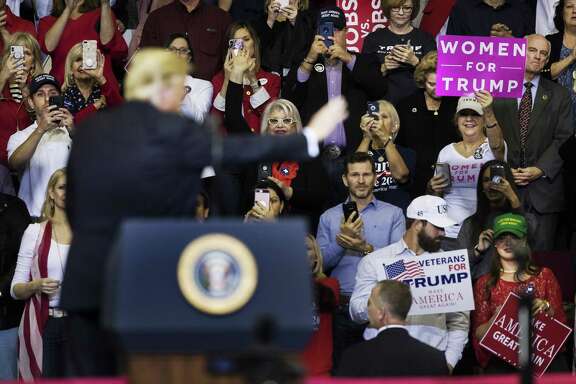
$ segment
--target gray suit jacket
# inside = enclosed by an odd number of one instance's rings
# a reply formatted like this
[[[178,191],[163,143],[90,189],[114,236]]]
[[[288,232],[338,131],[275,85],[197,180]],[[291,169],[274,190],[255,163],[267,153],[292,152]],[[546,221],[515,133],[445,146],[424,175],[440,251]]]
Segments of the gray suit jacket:
[[[564,205],[564,194],[562,174],[561,170],[563,162],[558,152],[560,147],[574,131],[570,95],[567,89],[541,76],[528,128],[526,156],[527,166],[536,166],[544,172],[544,176],[532,182],[526,188],[520,188],[524,199],[528,199],[539,213],[551,213],[560,212]],[[503,131],[504,137],[508,145],[508,162],[513,169],[521,166],[521,149],[517,99],[497,99],[494,103],[494,110],[498,121]]]

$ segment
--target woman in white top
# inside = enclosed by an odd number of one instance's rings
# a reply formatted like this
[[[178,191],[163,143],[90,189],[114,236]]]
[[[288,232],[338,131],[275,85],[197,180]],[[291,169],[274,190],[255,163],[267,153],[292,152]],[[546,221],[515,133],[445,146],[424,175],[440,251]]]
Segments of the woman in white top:
[[[506,153],[506,145],[504,141],[502,131],[494,114],[492,107],[493,98],[487,91],[477,91],[473,97],[460,97],[455,116],[455,123],[462,137],[462,141],[448,145],[441,150],[438,156],[437,163],[448,163],[450,171],[450,179],[443,174],[436,173],[429,181],[429,189],[435,194],[444,198],[448,204],[449,215],[459,223],[454,226],[446,228],[446,237],[457,238],[462,222],[476,211],[476,189],[480,168],[485,162],[496,159],[505,161]]]
[[[66,313],[58,308],[61,285],[72,235],[65,211],[66,187],[66,174],[64,169],[55,171],[49,180],[40,223],[30,224],[23,235],[14,276],[11,285],[11,294],[15,299],[26,300],[26,304],[19,330],[19,355],[18,360],[19,374],[26,382],[39,377],[64,377],[64,348],[66,340],[64,331],[66,326]]]

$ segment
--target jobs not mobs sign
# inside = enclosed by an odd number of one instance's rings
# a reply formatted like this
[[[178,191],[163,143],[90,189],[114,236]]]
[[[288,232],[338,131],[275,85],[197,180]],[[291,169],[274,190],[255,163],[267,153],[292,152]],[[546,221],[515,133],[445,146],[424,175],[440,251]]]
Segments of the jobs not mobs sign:
[[[468,255],[467,250],[463,249],[454,251],[424,254],[411,257],[398,257],[387,259],[383,265],[386,279],[398,280],[410,286],[413,301],[408,315],[422,315],[474,310],[474,301]]]
[[[437,96],[467,96],[479,90],[485,90],[491,93],[493,97],[508,98],[520,98],[522,95],[525,64],[527,48],[525,39],[470,36],[447,35],[439,37],[438,45],[438,58],[436,88]]]
[[[480,342],[480,345],[511,365],[518,367],[519,355],[520,324],[518,318],[519,297],[513,293],[510,293],[493,322]],[[544,373],[571,333],[571,329],[556,319],[539,312],[533,319],[532,326],[533,335],[532,342],[532,352],[531,361],[533,362],[534,374],[539,377]]]

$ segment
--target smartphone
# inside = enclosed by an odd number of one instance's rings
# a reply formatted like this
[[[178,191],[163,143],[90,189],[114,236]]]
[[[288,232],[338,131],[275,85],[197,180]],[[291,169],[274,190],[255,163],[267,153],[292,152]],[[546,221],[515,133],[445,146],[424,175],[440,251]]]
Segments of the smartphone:
[[[490,168],[490,177],[492,182],[496,184],[500,184],[501,180],[505,178],[505,171],[504,166],[500,165],[492,165]]]
[[[324,37],[324,43],[327,48],[328,48],[333,45],[334,42],[333,39],[329,39],[329,37],[333,38],[334,36],[334,24],[331,22],[323,22],[319,24],[318,28],[318,32],[317,34],[323,37]]]
[[[356,220],[359,216],[359,215],[356,202],[352,201],[346,203],[344,203],[342,207],[343,207],[343,212],[345,220],[347,221],[354,211],[356,214],[355,218]]]
[[[49,97],[49,105],[52,106],[57,106],[57,108],[63,108],[64,104],[64,97],[62,96],[53,96]]]
[[[265,207],[268,209],[270,204],[270,195],[267,189],[255,189],[255,199],[254,197],[255,203],[259,202]]]
[[[23,65],[24,53],[24,47],[22,46],[16,45],[18,46],[11,46],[10,49],[10,56],[15,60],[21,60],[22,62],[19,66],[19,68],[23,68],[24,64]]]
[[[82,69],[96,69],[98,65],[97,52],[97,44],[96,40],[84,40],[82,43]]]
[[[448,163],[444,163],[440,162],[441,163],[436,163],[435,166],[434,175],[442,175],[446,177],[449,183],[448,187],[452,186],[451,185],[451,179],[450,166]]]
[[[367,105],[367,109],[368,115],[372,116],[376,118],[379,118],[379,103],[377,102],[368,102]]]
[[[291,0],[276,0],[275,2],[279,4],[280,8],[285,8],[285,7],[289,6],[289,1]]]
[[[271,164],[267,163],[263,163],[258,165],[258,173],[257,177],[259,181],[260,180],[266,179],[271,176],[272,176]]]
[[[244,47],[244,43],[243,39],[230,39],[229,42],[229,48],[234,56],[237,56],[239,53]]]

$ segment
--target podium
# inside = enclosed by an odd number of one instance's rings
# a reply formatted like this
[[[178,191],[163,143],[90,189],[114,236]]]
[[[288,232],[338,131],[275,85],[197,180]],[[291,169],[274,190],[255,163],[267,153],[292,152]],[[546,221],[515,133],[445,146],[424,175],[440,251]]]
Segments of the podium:
[[[270,224],[223,220],[201,223],[193,221],[170,219],[155,220],[135,219],[126,222],[120,227],[107,268],[107,276],[102,319],[103,325],[117,335],[121,345],[128,355],[129,369],[133,382],[176,382],[229,383],[244,382],[239,361],[269,357],[275,353],[295,353],[302,350],[310,338],[313,326],[312,281],[305,243],[305,225],[303,221],[291,220]],[[209,365],[212,371],[230,372],[228,381],[202,370]]]

